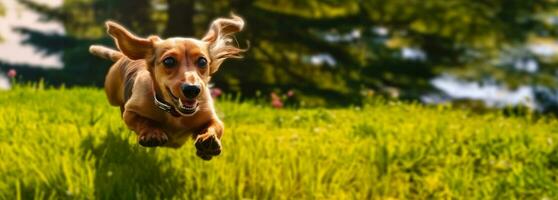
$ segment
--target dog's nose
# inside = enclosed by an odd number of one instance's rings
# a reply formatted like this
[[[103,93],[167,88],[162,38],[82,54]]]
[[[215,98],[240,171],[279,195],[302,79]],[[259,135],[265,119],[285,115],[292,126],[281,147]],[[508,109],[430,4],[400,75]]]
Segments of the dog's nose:
[[[185,97],[190,98],[190,99],[194,98],[198,96],[201,90],[199,85],[182,84],[181,87],[183,93]]]

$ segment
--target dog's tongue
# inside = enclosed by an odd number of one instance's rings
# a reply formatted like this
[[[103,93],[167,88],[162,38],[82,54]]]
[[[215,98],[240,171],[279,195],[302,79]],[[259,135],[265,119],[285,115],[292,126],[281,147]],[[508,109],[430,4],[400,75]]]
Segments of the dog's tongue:
[[[186,106],[193,106],[196,102],[196,100],[192,100],[186,99],[181,101],[183,102],[182,103]]]

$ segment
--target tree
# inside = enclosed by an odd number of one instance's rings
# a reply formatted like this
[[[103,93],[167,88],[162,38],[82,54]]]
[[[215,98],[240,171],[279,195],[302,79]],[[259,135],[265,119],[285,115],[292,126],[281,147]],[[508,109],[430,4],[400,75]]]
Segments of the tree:
[[[155,22],[151,20],[152,8],[149,0],[125,0],[115,1],[105,0],[91,1],[65,0],[61,8],[53,8],[43,5],[31,0],[17,0],[22,4],[35,11],[42,14],[42,21],[58,21],[64,24],[66,35],[45,33],[31,29],[19,27],[15,30],[28,37],[23,43],[34,45],[43,55],[62,54],[63,70],[58,70],[54,73],[40,69],[40,66],[17,65],[6,63],[0,67],[7,69],[12,68],[17,69],[25,80],[38,80],[37,77],[43,77],[48,84],[85,85],[102,86],[105,74],[111,64],[109,61],[98,59],[89,54],[88,47],[92,44],[99,44],[112,45],[112,40],[106,37],[104,24],[106,20],[112,19],[134,29],[139,34],[148,34],[156,31]],[[37,70],[28,69],[29,67]]]
[[[86,1],[66,0],[60,9],[45,8],[29,0],[18,0],[44,15],[46,19],[63,21],[67,32],[62,47],[57,52],[64,52],[65,69],[75,69],[76,73],[101,74],[92,78],[99,85],[105,73],[99,67],[110,65],[93,58],[86,53],[87,45],[100,42],[110,45],[111,41],[104,32],[103,22],[109,17],[124,24],[139,35],[158,34],[166,36],[188,36],[203,37],[211,21],[217,17],[228,16],[232,11],[242,16],[247,22],[246,30],[237,36],[240,47],[250,47],[244,60],[238,61],[227,61],[213,79],[217,86],[229,91],[237,91],[248,97],[263,92],[294,89],[303,95],[305,101],[320,104],[331,102],[346,104],[360,103],[362,91],[374,90],[378,93],[396,90],[400,92],[402,98],[416,99],[426,92],[434,90],[428,81],[441,74],[450,73],[465,79],[479,81],[490,79],[512,87],[523,85],[557,87],[556,76],[556,58],[539,56],[528,49],[528,45],[546,38],[554,38],[557,33],[553,20],[558,3],[552,0],[497,0],[488,2],[481,0],[428,1],[384,0],[310,0],[306,1],[286,0],[265,1],[261,0],[216,0],[212,1],[190,0],[121,0],[117,1],[101,0]],[[47,48],[52,48],[52,44],[38,44],[51,39],[32,40],[41,34],[22,29],[23,34],[36,34],[28,42]],[[526,60],[538,61],[538,68],[535,72],[526,70],[519,65]],[[420,55],[414,57],[404,56],[401,51],[412,51]]]
[[[513,54],[508,50],[529,45],[533,37],[556,37],[556,29],[548,20],[553,16],[557,5],[554,1],[455,1],[382,1],[378,0],[362,1],[297,1],[279,0],[277,1],[220,1],[230,5],[211,7],[216,4],[205,4],[213,12],[220,7],[225,7],[220,14],[226,14],[230,8],[239,12],[247,19],[249,28],[245,35],[252,43],[250,58],[263,67],[258,67],[249,64],[250,68],[235,74],[229,71],[223,74],[231,74],[238,79],[229,82],[238,82],[251,84],[245,72],[250,71],[261,74],[256,75],[254,82],[300,88],[309,87],[308,91],[325,91],[354,97],[363,89],[368,88],[380,91],[384,88],[395,87],[401,89],[404,98],[417,98],[426,91],[432,90],[428,80],[443,73],[450,73],[472,80],[481,80],[489,78],[511,86],[537,84],[556,87],[555,65],[532,54]],[[510,60],[527,59],[536,59],[542,65],[537,73],[529,73],[515,67],[515,62],[508,63],[502,62],[502,57]],[[314,54],[324,54],[333,56],[337,62],[335,66],[316,66],[306,60]],[[423,51],[425,59],[411,59],[403,57],[400,52],[409,47]],[[229,80],[233,77],[222,77]]]

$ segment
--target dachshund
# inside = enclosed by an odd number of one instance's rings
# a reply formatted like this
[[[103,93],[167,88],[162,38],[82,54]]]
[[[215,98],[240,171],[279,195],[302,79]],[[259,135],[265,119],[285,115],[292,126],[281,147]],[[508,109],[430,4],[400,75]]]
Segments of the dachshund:
[[[92,54],[114,62],[106,76],[104,87],[108,100],[111,105],[120,107],[122,117],[127,127],[137,134],[139,144],[146,147],[167,147],[176,148],[180,147],[190,138],[194,138],[198,156],[206,161],[221,153],[221,140],[224,130],[224,125],[215,112],[213,101],[208,85],[211,77],[219,68],[226,58],[242,58],[242,53],[247,51],[235,45],[233,34],[241,31],[245,25],[242,18],[233,14],[230,18],[218,18],[211,23],[208,31],[202,39],[176,37],[165,39],[153,35],[146,38],[138,37],[119,24],[111,21],[106,22],[107,32],[113,38],[118,50],[111,49],[103,46],[92,45],[89,50]]]

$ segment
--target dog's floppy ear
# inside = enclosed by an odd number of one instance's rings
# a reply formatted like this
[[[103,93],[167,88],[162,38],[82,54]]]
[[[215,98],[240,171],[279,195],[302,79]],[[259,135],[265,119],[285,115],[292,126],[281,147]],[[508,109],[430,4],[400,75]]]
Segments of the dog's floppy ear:
[[[152,54],[153,50],[153,39],[147,39],[138,37],[134,35],[127,30],[122,26],[116,23],[111,21],[106,21],[107,30],[108,34],[113,37],[118,48],[121,52],[129,58],[133,60],[143,59],[147,57]]]
[[[232,14],[232,18],[219,18],[213,21],[208,31],[202,40],[208,43],[209,47],[209,51],[211,63],[210,68],[210,73],[212,74],[216,72],[223,61],[228,58],[242,58],[241,52],[242,54],[245,50],[237,47],[233,42],[234,41],[233,34],[239,32],[243,29],[244,25],[244,20],[240,17],[236,15]]]

